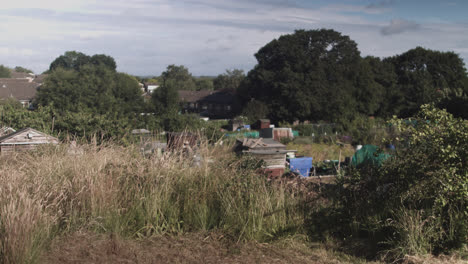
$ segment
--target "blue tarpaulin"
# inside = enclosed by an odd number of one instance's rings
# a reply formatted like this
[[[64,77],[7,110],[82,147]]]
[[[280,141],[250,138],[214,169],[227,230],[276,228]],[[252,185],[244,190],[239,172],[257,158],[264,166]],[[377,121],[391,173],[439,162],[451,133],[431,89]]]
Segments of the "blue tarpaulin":
[[[312,162],[313,158],[311,157],[303,157],[299,158],[289,159],[290,169],[291,171],[299,173],[301,176],[308,177],[311,171],[312,167]]]

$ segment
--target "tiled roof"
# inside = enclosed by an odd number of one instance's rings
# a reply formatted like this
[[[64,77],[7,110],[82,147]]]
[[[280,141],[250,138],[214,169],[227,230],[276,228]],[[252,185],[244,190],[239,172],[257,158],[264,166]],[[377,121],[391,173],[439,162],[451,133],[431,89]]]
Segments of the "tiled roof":
[[[40,84],[43,83],[44,80],[47,76],[47,74],[39,74],[41,75],[37,75],[33,81]]]
[[[7,98],[14,98],[18,100],[32,100],[36,94],[39,84],[32,82],[27,81],[29,80],[23,79],[1,78],[0,81],[0,98],[6,99]]]
[[[17,79],[30,78],[34,78],[35,76],[34,74],[30,73],[21,72],[17,72],[13,70],[11,72],[11,78]]]
[[[179,90],[179,100],[185,102],[191,103],[198,102],[217,103],[224,104],[228,104],[233,103],[236,99],[235,94],[231,92],[223,90],[217,90],[213,91],[207,90],[195,91]]]

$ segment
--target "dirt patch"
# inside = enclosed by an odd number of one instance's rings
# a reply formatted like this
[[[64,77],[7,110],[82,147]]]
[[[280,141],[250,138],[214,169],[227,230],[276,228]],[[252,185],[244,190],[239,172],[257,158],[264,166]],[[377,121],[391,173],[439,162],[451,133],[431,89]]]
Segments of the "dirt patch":
[[[254,243],[236,243],[219,235],[190,234],[176,237],[162,236],[149,239],[137,240],[129,240],[121,239],[111,235],[100,235],[84,232],[78,232],[72,235],[55,240],[50,249],[41,256],[39,263],[160,263],[341,263],[323,250],[319,249],[314,250],[303,246],[290,246]]]

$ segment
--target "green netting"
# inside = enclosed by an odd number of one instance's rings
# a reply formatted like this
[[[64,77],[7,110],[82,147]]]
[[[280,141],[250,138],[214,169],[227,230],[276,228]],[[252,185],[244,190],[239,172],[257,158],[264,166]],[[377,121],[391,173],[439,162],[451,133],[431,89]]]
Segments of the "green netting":
[[[364,145],[360,150],[356,151],[352,158],[351,164],[356,167],[369,166],[381,166],[384,161],[390,157],[390,155],[385,153],[381,152],[377,146],[373,145]]]
[[[226,133],[225,136],[228,137],[238,137],[255,138],[259,138],[259,132],[257,131],[251,131],[247,132],[240,132]]]

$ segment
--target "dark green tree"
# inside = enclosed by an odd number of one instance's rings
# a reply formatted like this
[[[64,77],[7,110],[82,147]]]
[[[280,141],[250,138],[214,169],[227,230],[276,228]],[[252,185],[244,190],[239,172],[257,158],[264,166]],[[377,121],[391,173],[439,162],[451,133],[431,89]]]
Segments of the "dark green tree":
[[[32,73],[33,73],[33,71],[20,66],[17,66],[13,69],[17,72]]]
[[[452,100],[456,102],[461,100],[468,95],[468,77],[462,59],[456,54],[452,52],[445,52],[435,51],[418,47],[402,54],[389,58],[388,61],[393,64],[397,77],[397,87],[400,93],[403,97],[402,103],[404,104],[398,115],[405,117],[415,114],[421,105],[429,103],[436,103],[443,107],[450,108]],[[463,106],[459,104],[459,109],[453,109],[457,112],[452,113],[457,116],[468,111],[468,105]]]
[[[9,68],[4,66],[5,65],[0,65],[0,78],[11,78],[11,72]]]
[[[242,116],[248,117],[247,118],[249,123],[252,124],[258,120],[259,119],[265,118],[268,116],[269,112],[268,113],[269,110],[266,104],[262,102],[254,100],[248,102],[242,111]]]
[[[361,66],[361,58],[356,43],[346,36],[342,36],[338,31],[323,29],[319,30],[297,30],[294,34],[282,36],[272,41],[260,49],[256,55],[258,63],[253,70],[249,72],[246,80],[238,91],[244,102],[248,102],[253,98],[268,105],[270,117],[273,121],[313,120],[337,120],[343,118],[350,119],[356,111],[356,85],[359,81],[355,79],[359,72],[365,70]],[[368,77],[362,76],[362,80]],[[364,106],[365,111],[370,112]]]
[[[76,64],[72,67],[66,67],[58,66],[55,68],[51,65],[52,70],[39,90],[36,97],[36,103],[43,106],[50,105],[60,113],[86,111],[97,114],[102,114],[111,112],[120,115],[125,115],[139,113],[144,105],[141,91],[135,78],[125,74],[115,72],[115,68],[112,63],[114,60],[110,57],[103,55],[97,55],[90,57],[84,54],[73,52],[71,53],[67,52],[68,58],[75,57],[80,58],[78,60],[85,61],[84,57],[93,58],[96,63]],[[66,60],[67,56],[61,56],[53,62],[54,63]],[[78,68],[74,67],[79,64]]]
[[[152,97],[152,103],[155,113],[159,116],[164,118],[171,117],[177,114],[179,110],[179,98],[178,93],[174,86],[169,86],[164,85],[153,92]]]
[[[214,90],[213,79],[209,77],[198,77],[200,78],[196,78],[196,89],[197,91],[204,90]]]
[[[233,90],[234,91],[238,89],[241,83],[245,78],[245,75],[243,70],[235,69],[231,70],[226,70],[226,72],[217,76],[214,80],[213,82],[215,91],[216,90],[223,89]]]
[[[372,72],[373,78],[377,85],[380,85],[383,90],[384,91],[380,90],[381,96],[379,109],[377,111],[376,115],[382,117],[391,117],[398,114],[401,109],[403,105],[403,96],[401,92],[397,87],[397,76],[394,70],[393,64],[386,60],[381,60],[380,58],[368,56],[363,59],[369,65]]]
[[[196,90],[196,84],[194,79],[191,74],[186,67],[182,65],[178,66],[174,65],[169,65],[166,70],[162,73],[161,77],[162,81],[162,86],[173,88],[175,90]]]
[[[51,64],[48,71],[52,71],[60,67],[68,70],[72,69],[77,70],[83,65],[89,64],[91,58],[88,56],[80,52],[72,51],[67,51],[62,55],[55,59]]]
[[[106,67],[114,71],[115,71],[117,66],[115,61],[112,57],[102,54],[95,54],[97,55],[93,55],[90,59],[90,63],[94,65],[100,66],[101,65]]]

